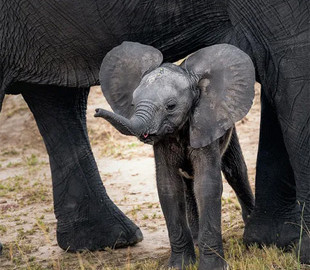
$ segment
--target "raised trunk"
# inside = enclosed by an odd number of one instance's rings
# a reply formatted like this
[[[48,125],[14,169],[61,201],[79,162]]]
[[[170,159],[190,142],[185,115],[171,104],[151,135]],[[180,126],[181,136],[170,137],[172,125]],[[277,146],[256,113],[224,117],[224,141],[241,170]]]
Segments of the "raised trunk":
[[[102,109],[96,109],[96,112],[95,117],[101,117],[108,121],[111,124],[120,132],[125,135],[130,135],[139,137],[144,134],[145,129],[145,124],[142,120],[135,116],[133,116],[130,120],[118,114]]]

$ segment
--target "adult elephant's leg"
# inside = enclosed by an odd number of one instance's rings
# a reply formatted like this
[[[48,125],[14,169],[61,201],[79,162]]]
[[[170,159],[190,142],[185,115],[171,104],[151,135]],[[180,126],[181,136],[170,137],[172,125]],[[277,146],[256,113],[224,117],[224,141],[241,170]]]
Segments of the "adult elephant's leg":
[[[185,266],[195,262],[195,252],[191,234],[186,218],[186,210],[183,181],[181,176],[179,173],[181,162],[177,157],[181,155],[176,153],[178,148],[177,144],[171,144],[167,141],[163,141],[154,145],[154,150],[156,166],[156,176],[158,193],[161,205],[166,222],[168,231],[171,248],[171,254],[169,262],[169,266],[179,269],[185,269]],[[175,149],[172,152],[171,149]]]
[[[296,201],[295,181],[293,171],[289,160],[287,151],[284,143],[281,129],[275,109],[269,102],[262,88],[261,101],[262,105],[261,116],[261,122],[259,144],[257,163],[255,199],[255,207],[249,220],[245,227],[244,239],[247,244],[255,243],[262,244],[276,244],[283,247],[287,246],[298,237],[298,231],[294,224],[298,223],[299,211]]]
[[[63,88],[51,86],[28,86],[21,92],[33,113],[49,154],[53,185],[54,205],[55,214],[57,219],[57,238],[59,246],[63,249],[73,251],[85,249],[93,250],[102,249],[106,247],[122,247],[134,244],[143,239],[140,229],[125,216],[109,198],[102,183],[89,142],[86,125],[86,108],[89,89],[83,89]]]
[[[310,57],[309,53],[310,47],[308,44],[293,51],[284,58],[282,60],[280,65],[279,84],[278,90],[275,99],[277,109],[285,143],[293,170],[296,184],[296,189],[297,201],[300,205],[301,215],[303,222],[298,224],[303,226],[302,238],[300,252],[300,258],[301,262],[310,264]]]
[[[232,132],[231,139],[226,151],[222,157],[222,170],[226,179],[235,192],[242,208],[242,216],[245,224],[254,208],[254,198],[248,179],[247,169],[241,149],[238,138],[237,133],[235,127]]]

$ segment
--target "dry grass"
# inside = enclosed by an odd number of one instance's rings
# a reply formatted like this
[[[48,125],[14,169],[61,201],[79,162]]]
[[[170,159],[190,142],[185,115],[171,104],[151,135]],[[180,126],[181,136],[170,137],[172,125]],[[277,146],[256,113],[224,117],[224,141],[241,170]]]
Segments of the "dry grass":
[[[43,245],[52,245],[50,231],[52,230],[50,224],[46,223],[44,215],[35,219],[33,227],[29,230],[19,229],[16,237],[12,242],[6,243],[3,256],[10,262],[7,267],[3,267],[0,269],[25,269],[29,270],[50,269],[57,270],[82,269],[89,270],[97,269],[114,270],[118,269],[123,270],[155,270],[166,269],[169,253],[157,258],[139,260],[139,256],[133,252],[133,248],[128,248],[125,256],[120,257],[117,250],[108,249],[100,252],[91,252],[87,251],[75,254],[69,253],[63,253],[61,257],[50,258],[43,261],[38,260],[33,254],[37,251],[38,247],[32,245],[30,239],[34,236],[41,236]],[[262,247],[252,246],[248,248],[243,244],[242,240],[243,224],[239,216],[232,210],[236,208],[236,202],[234,198],[223,203],[223,209],[226,218],[223,224],[223,232],[225,256],[227,262],[232,270],[268,270],[294,270],[299,269],[303,270],[310,269],[310,266],[300,265],[294,252],[285,252],[275,247]],[[141,206],[136,206],[127,215],[136,215],[136,213],[141,211]],[[7,228],[0,227],[1,233],[8,233]],[[192,270],[197,269],[197,264],[186,269]],[[144,208],[154,208],[145,204]],[[20,220],[15,219],[17,224]],[[148,216],[147,220],[151,219]]]
[[[44,269],[62,270],[69,269],[85,269],[126,270],[130,269],[134,270],[138,269],[143,270],[152,270],[167,269],[166,264],[167,264],[168,254],[158,259],[148,259],[139,261],[130,254],[130,248],[127,256],[123,261],[111,262],[107,263],[98,256],[98,252],[86,252],[74,254],[66,254],[61,258],[43,262],[37,261],[35,257],[31,256],[32,247],[25,245],[20,242],[10,243],[4,254],[11,261],[14,266],[0,269],[27,269],[31,270]],[[293,270],[300,269],[305,270],[310,268],[309,266],[299,264],[296,258],[295,254],[285,252],[275,247],[268,247],[259,248],[254,246],[247,248],[243,244],[241,239],[235,238],[231,238],[225,246],[225,256],[231,270],[279,270]],[[197,269],[197,264],[186,268],[189,270],[193,270]],[[109,251],[113,253],[118,251]]]

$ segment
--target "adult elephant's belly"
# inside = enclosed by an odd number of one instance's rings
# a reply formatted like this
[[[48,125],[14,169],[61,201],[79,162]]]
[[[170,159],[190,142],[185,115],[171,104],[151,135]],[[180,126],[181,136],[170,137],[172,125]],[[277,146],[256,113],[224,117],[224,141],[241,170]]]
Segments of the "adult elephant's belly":
[[[289,46],[286,51],[282,53],[282,55],[278,57],[278,82],[276,86],[276,92],[274,96],[274,101],[281,116],[286,122],[291,122],[293,126],[298,127],[298,125],[306,124],[304,117],[309,118],[310,114],[310,39],[308,44],[304,44],[292,46]],[[281,104],[285,104],[285,106],[278,106]]]
[[[6,76],[14,81],[19,81],[40,84],[49,84],[70,87],[88,87],[98,83],[98,74],[101,62],[106,53],[124,41],[136,41],[154,46],[162,51],[166,60],[176,60],[187,55],[204,46],[214,44],[223,36],[227,34],[228,15],[226,10],[221,2],[213,8],[203,0],[196,0],[194,9],[191,1],[150,1],[132,0],[125,4],[121,1],[97,1],[91,0],[75,2],[71,1],[58,1],[36,0],[29,1],[20,0],[16,6],[10,5],[8,0],[1,8],[0,19],[2,28],[0,32],[6,41],[2,44],[1,51],[4,52]],[[7,15],[1,21],[1,13]]]
[[[250,0],[235,0],[229,2],[229,11],[232,22],[237,31],[243,33],[245,37],[251,45],[254,60],[258,69],[258,73],[260,81],[268,92],[267,94],[270,99],[276,98],[278,102],[286,102],[285,99],[292,100],[292,97],[281,94],[288,89],[300,89],[305,87],[309,78],[310,62],[310,24],[309,26],[310,14],[306,11],[310,9],[310,1],[300,1],[290,0],[286,1]],[[290,95],[295,95],[293,90]],[[283,117],[287,112],[285,110]]]

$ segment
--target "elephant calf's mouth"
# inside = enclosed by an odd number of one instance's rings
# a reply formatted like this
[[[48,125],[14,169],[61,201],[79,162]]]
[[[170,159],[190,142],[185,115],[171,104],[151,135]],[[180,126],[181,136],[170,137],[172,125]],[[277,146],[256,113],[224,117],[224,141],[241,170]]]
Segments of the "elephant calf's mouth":
[[[158,140],[158,136],[147,133],[142,134],[140,137],[139,135],[139,140],[144,143],[154,145],[154,142]]]
[[[151,133],[148,131],[146,131],[138,137],[139,140],[144,143],[153,145],[157,142],[164,138],[165,136],[173,134],[175,132],[175,128],[171,126],[163,126],[163,127],[159,129],[156,133]]]
[[[154,145],[155,141],[154,143],[154,140],[150,139],[151,138],[145,139],[141,139],[140,137],[140,141],[146,144]]]

